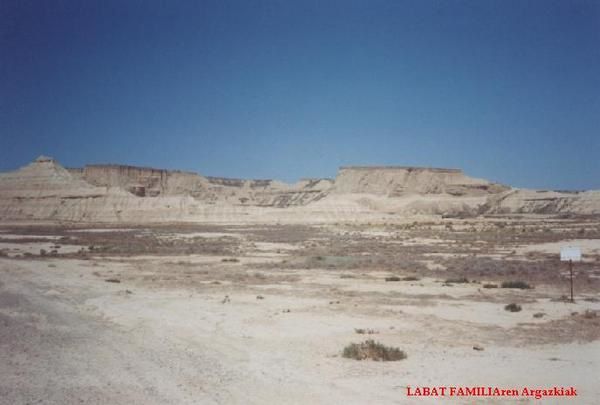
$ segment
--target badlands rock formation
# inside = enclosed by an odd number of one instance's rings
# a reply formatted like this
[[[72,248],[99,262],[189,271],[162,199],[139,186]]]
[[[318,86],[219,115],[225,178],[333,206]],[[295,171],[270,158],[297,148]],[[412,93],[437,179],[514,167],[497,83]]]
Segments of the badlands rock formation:
[[[82,168],[65,169],[52,158],[41,156],[33,162],[17,171],[0,174],[0,221],[41,220],[113,222],[154,222],[177,221],[222,222],[309,222],[386,220],[415,214],[471,216],[485,214],[600,214],[600,192],[594,191],[573,193],[514,189],[484,180],[468,177],[461,170],[411,167],[342,167],[335,179],[306,179],[292,185],[272,180],[246,180],[202,176],[196,173],[117,165],[89,165]]]

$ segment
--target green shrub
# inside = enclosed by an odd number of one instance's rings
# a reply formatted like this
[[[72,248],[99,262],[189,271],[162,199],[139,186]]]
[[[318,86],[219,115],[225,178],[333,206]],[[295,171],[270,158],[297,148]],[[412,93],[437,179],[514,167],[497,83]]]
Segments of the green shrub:
[[[506,282],[502,282],[501,287],[502,288],[523,289],[529,289],[533,288],[527,283],[522,281],[504,281]]]
[[[358,344],[354,343],[350,344],[343,349],[342,357],[358,360],[390,361],[396,361],[406,359],[407,357],[406,353],[398,348],[386,346],[373,340],[366,340],[366,341]]]

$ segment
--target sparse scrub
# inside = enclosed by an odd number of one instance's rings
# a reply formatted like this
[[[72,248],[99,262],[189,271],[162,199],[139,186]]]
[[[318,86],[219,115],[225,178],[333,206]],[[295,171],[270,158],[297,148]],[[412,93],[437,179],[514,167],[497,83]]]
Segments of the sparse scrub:
[[[401,279],[403,281],[419,281],[420,279],[419,277],[413,276],[406,276]]]
[[[220,261],[225,262],[235,263],[239,262],[239,259],[235,258],[224,258]]]
[[[391,277],[386,277],[385,280],[387,282],[394,282],[401,281],[401,278],[397,276],[389,276]]]
[[[343,279],[351,279],[356,278],[356,276],[349,274],[344,274],[340,275],[340,278]]]
[[[532,287],[527,283],[523,281],[506,281],[501,283],[501,288],[520,289],[531,289]]]
[[[376,334],[379,332],[375,330],[368,328],[355,328],[355,333],[360,334]]]
[[[454,284],[469,283],[469,280],[465,277],[461,277],[463,278],[454,278],[446,279],[445,282],[447,284]]]
[[[498,288],[498,285],[493,283],[486,283],[481,286],[484,288],[489,289]]]
[[[406,359],[407,357],[406,353],[398,348],[386,346],[373,340],[366,340],[365,342],[359,343],[354,343],[350,344],[343,349],[342,356],[346,358],[358,360],[391,361],[396,361]]]
[[[522,309],[523,308],[519,305],[515,303],[512,303],[507,305],[503,308],[507,311],[512,312],[520,312]]]

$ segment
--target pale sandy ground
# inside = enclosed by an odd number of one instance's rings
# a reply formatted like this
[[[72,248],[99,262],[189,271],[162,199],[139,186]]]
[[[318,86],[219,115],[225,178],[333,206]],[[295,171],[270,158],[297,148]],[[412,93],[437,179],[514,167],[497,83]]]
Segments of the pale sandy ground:
[[[7,252],[7,255],[12,257],[26,253],[29,254],[38,255],[42,249],[48,252],[56,249],[59,253],[73,253],[80,250],[82,246],[61,244],[56,245],[56,240],[52,242],[32,242],[24,244],[20,243],[0,242],[0,250]],[[60,246],[59,248],[55,248],[55,246]]]
[[[600,254],[600,239],[570,239],[564,241],[529,245],[523,246],[517,249],[517,253],[524,254],[531,252],[539,252],[559,255],[562,247],[569,246],[579,247],[581,250],[583,258],[587,255],[594,254]]]
[[[384,280],[388,272],[350,273],[353,278],[340,278],[341,273],[322,269],[285,270],[285,279],[270,283],[271,277],[283,275],[276,270],[262,270],[266,283],[251,285],[223,280],[220,285],[202,284],[170,286],[143,282],[143,275],[182,260],[190,265],[189,272],[214,271],[214,280],[244,268],[244,264],[269,263],[281,256],[277,251],[293,251],[295,244],[256,242],[256,252],[222,268],[224,256],[137,257],[83,260],[58,258],[23,260],[0,258],[0,404],[46,403],[51,404],[338,404],[426,404],[439,402],[432,398],[406,398],[406,386],[491,386],[505,388],[575,386],[580,394],[576,399],[544,400],[540,402],[529,400],[444,398],[444,404],[496,403],[591,404],[600,402],[600,341],[558,338],[540,328],[570,318],[573,311],[600,310],[600,302],[583,301],[599,294],[578,295],[576,304],[551,301],[545,288],[527,291],[481,290],[479,285],[457,284],[449,288],[430,278],[412,282],[389,283]],[[344,359],[340,356],[343,346],[370,338],[404,349],[409,358],[398,362],[375,362]],[[516,313],[505,312],[502,305],[520,296],[524,311]],[[372,328],[379,333],[370,336],[355,334],[354,328]],[[122,283],[104,282],[109,275],[121,277]],[[544,318],[534,319],[536,311],[548,314]],[[474,344],[484,346],[484,351],[473,351]]]

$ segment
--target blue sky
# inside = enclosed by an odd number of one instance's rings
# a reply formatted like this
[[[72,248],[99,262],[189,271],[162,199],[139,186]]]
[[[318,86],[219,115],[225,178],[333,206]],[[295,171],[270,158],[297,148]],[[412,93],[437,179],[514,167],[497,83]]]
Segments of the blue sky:
[[[4,0],[0,2],[0,171],[17,169],[43,153],[56,157],[64,166],[79,166],[89,163],[119,163],[196,171],[202,174],[250,178],[276,178],[292,182],[301,177],[334,177],[340,164],[409,165],[462,168],[469,174],[520,187],[567,189],[600,188],[600,1],[561,0],[525,1],[432,1],[324,0],[236,1],[69,0],[57,1]]]

